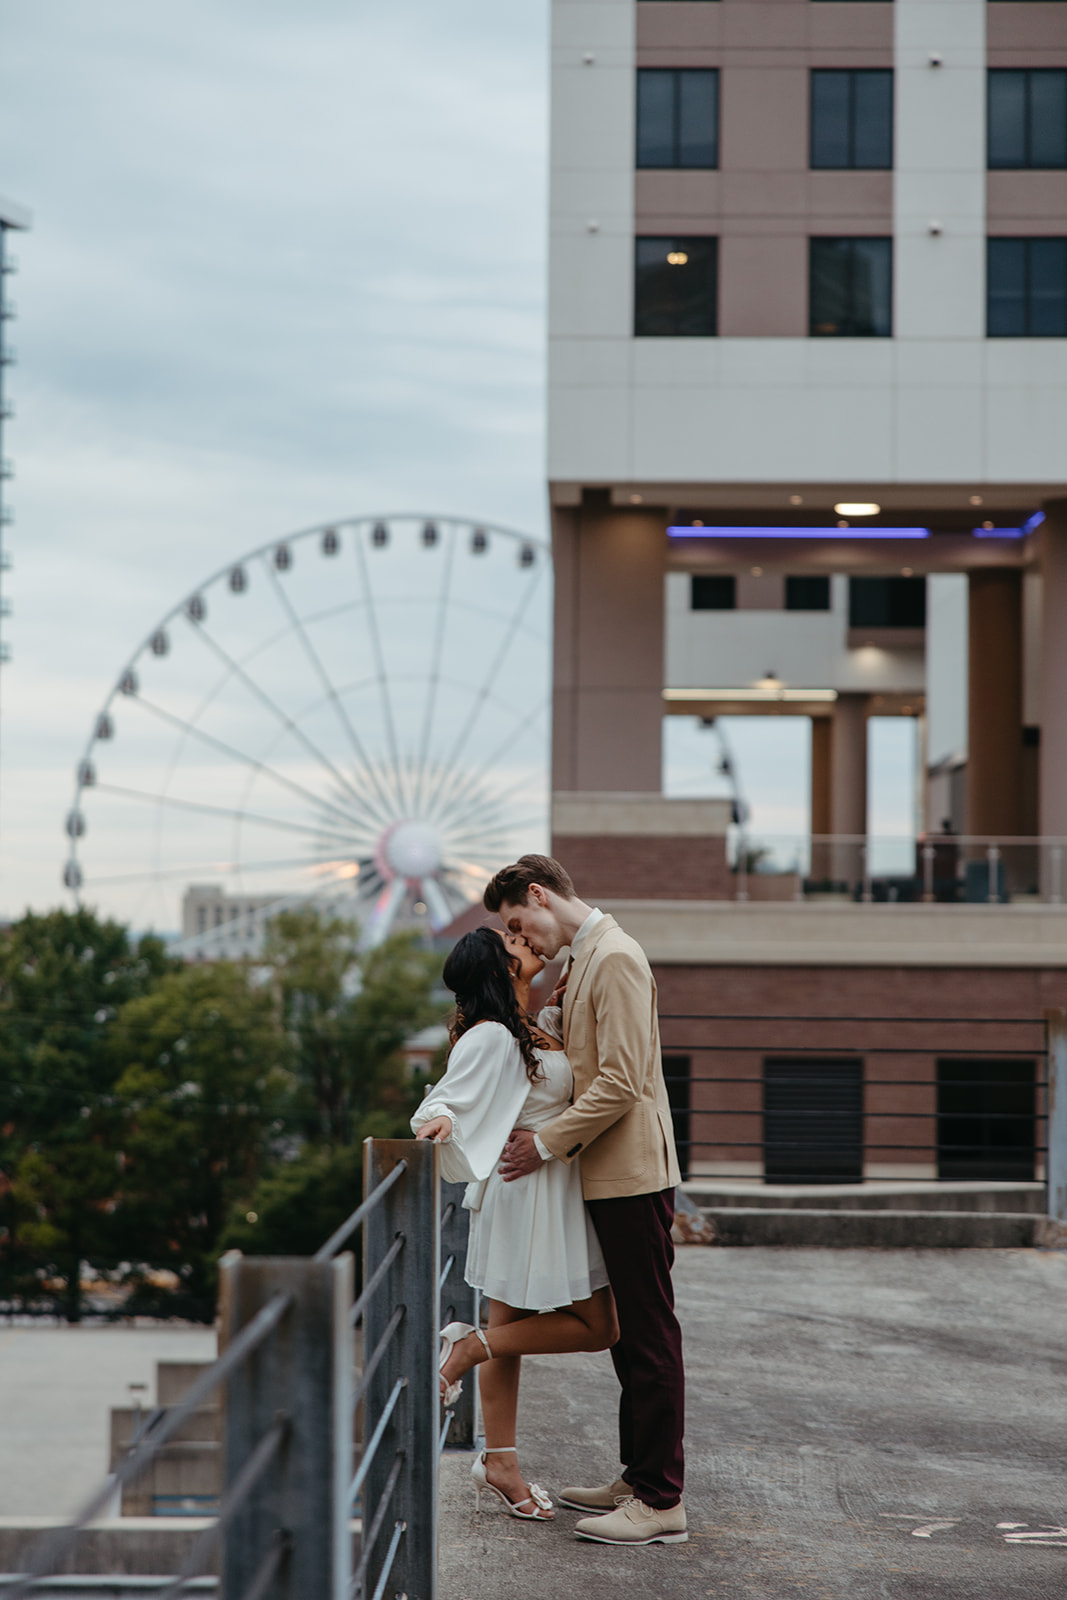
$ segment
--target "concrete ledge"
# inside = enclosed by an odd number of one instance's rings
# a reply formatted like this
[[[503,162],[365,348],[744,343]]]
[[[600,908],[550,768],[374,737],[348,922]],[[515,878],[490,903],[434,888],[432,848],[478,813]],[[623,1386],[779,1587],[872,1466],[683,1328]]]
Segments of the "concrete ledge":
[[[695,1204],[705,1209],[732,1208],[789,1210],[854,1211],[876,1210],[902,1212],[1024,1213],[1044,1217],[1046,1209],[1046,1191],[1043,1183],[984,1183],[980,1182],[882,1183],[823,1185],[748,1184],[721,1182],[709,1178],[688,1180],[682,1187]]]
[[[745,1208],[741,1207],[711,1207],[703,1211],[715,1224],[718,1244],[728,1247],[771,1246],[792,1248],[903,1249],[1033,1248],[1044,1241],[1044,1219],[1031,1214],[943,1212],[893,1212],[870,1210]]]
[[[157,1596],[174,1582],[174,1576],[158,1575],[130,1575],[70,1574],[66,1576],[39,1580],[32,1591],[36,1600],[73,1600],[77,1597],[87,1596],[94,1600],[146,1600]],[[187,1580],[182,1592],[190,1594],[218,1595],[219,1579],[215,1576],[201,1576]],[[0,1597],[17,1582],[17,1574],[0,1573]]]
[[[1067,905],[976,905],[762,903],[698,900],[616,900],[601,903],[640,944],[653,964],[729,966],[984,967],[1067,968]]]
[[[140,1577],[177,1572],[196,1537],[215,1520],[197,1517],[179,1518],[135,1517],[106,1519],[81,1530],[65,1563],[63,1576],[84,1574],[130,1577]],[[13,1573],[24,1569],[48,1532],[64,1523],[55,1517],[25,1517],[0,1521],[0,1572]],[[215,1557],[208,1565],[215,1566]]]

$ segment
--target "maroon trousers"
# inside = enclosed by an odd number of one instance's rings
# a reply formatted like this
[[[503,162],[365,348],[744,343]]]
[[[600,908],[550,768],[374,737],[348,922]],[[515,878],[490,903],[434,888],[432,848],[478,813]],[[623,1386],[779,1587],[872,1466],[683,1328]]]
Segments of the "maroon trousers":
[[[667,1509],[679,1503],[683,1487],[684,1378],[681,1332],[675,1315],[671,1270],[675,1256],[671,1233],[674,1214],[674,1190],[586,1202],[603,1251],[618,1313],[620,1338],[610,1353],[622,1388],[619,1416],[622,1475],[639,1499],[656,1509]]]

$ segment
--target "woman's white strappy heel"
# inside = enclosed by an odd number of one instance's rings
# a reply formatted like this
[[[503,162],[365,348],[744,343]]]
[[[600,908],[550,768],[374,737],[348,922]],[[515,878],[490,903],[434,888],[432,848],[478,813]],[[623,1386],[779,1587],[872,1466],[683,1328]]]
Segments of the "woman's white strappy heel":
[[[455,1344],[472,1333],[478,1337],[490,1358],[492,1354],[487,1338],[482,1330],[461,1322],[451,1322],[441,1330],[442,1345],[439,1363],[439,1371],[445,1367]],[[454,1383],[446,1384],[441,1390],[441,1399],[445,1406],[452,1406],[462,1394],[462,1378]]]
[[[516,1447],[486,1447],[476,1459],[472,1466],[472,1475],[476,1496],[476,1509],[480,1512],[482,1490],[487,1490],[498,1497],[505,1505],[509,1515],[520,1520],[531,1520],[541,1522],[555,1520],[550,1516],[544,1514],[553,1511],[553,1503],[545,1491],[537,1484],[530,1484],[530,1494],[517,1502],[512,1502],[502,1490],[487,1481],[486,1456],[492,1453],[517,1453]],[[533,1506],[532,1510],[520,1509],[528,1505]]]

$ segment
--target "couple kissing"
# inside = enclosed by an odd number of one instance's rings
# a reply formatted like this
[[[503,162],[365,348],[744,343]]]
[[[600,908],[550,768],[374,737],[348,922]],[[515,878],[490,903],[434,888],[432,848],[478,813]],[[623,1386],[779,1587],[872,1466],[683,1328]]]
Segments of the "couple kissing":
[[[447,1069],[411,1120],[417,1137],[439,1143],[444,1178],[468,1184],[464,1204],[471,1211],[466,1280],[490,1299],[487,1330],[453,1322],[442,1331],[441,1388],[445,1401],[455,1397],[465,1374],[477,1366],[486,1442],[471,1471],[479,1503],[487,1491],[521,1520],[551,1522],[556,1515],[549,1495],[520,1472],[515,1436],[521,1355],[610,1350],[619,1385],[620,1472],[604,1486],[563,1488],[558,1503],[586,1513],[574,1529],[579,1538],[635,1546],[687,1540],[683,1485],[684,1372],[672,1287],[674,1190],[679,1174],[660,1053],[655,982],[643,950],[610,917],[579,899],[566,869],[550,857],[528,854],[491,878],[483,902],[503,927],[480,926],[459,940],[445,963],[444,980],[457,999]],[[571,959],[563,980],[536,1020],[529,1015],[531,981],[567,946]]]

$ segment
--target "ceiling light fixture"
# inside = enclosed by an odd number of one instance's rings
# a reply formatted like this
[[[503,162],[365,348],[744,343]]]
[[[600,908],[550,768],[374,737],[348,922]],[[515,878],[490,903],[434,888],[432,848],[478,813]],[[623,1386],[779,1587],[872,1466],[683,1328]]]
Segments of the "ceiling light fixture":
[[[841,502],[834,505],[834,511],[841,517],[864,517],[878,515],[882,507],[876,502]]]

